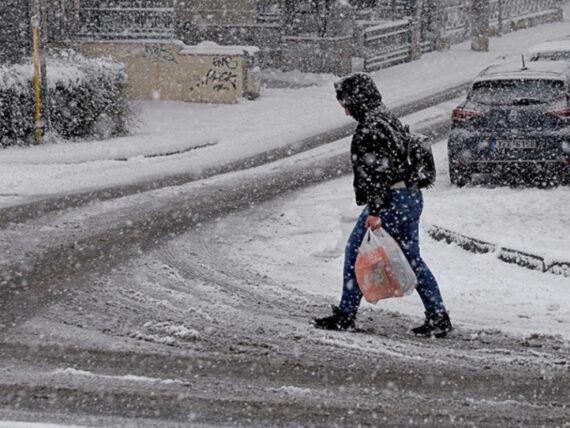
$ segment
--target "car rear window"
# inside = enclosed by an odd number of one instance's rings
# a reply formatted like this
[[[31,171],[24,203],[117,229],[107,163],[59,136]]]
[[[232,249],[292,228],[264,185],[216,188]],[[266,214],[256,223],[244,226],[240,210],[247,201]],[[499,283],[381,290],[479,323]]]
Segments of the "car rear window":
[[[494,104],[511,105],[521,103],[536,104],[541,103],[545,103],[565,97],[565,87],[564,82],[560,80],[544,79],[503,79],[501,80],[494,80],[475,82],[470,94],[470,99],[475,102],[486,104]]]

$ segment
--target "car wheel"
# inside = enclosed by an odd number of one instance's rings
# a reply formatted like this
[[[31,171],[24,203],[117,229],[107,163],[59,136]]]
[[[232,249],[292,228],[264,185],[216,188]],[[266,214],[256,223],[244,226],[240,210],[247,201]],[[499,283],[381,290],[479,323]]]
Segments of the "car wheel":
[[[471,181],[471,175],[467,168],[458,166],[450,163],[449,167],[450,181],[452,185],[459,187],[463,187]]]

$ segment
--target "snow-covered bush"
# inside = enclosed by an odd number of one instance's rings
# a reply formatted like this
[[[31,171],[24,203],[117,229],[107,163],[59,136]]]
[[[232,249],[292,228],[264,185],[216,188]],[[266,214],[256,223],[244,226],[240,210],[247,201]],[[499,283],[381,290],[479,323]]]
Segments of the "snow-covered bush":
[[[47,62],[48,96],[51,130],[56,134],[66,139],[85,138],[95,136],[108,136],[124,133],[126,128],[127,104],[125,98],[126,74],[123,65],[109,58],[90,59],[71,51],[62,51],[49,55]],[[0,146],[29,143],[33,140],[34,120],[33,66],[30,60],[22,64],[12,65],[0,65]]]

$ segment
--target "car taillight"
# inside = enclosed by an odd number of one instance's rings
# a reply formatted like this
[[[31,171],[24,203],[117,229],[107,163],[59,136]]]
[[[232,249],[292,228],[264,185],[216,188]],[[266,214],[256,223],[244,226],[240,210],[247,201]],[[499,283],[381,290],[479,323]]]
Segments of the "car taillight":
[[[558,110],[545,113],[548,115],[555,116],[562,119],[570,119],[570,107],[569,107]]]
[[[482,116],[482,114],[478,112],[470,110],[465,109],[461,107],[458,107],[453,110],[452,115],[452,121],[455,122],[461,122],[466,121],[472,119],[476,117]]]

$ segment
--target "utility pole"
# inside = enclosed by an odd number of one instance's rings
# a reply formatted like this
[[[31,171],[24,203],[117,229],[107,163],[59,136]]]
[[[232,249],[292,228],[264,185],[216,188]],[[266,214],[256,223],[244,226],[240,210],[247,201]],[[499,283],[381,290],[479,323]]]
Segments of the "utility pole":
[[[499,0],[497,1],[498,15],[498,21],[497,32],[500,37],[503,33],[504,31],[503,24],[503,0]]]
[[[448,38],[446,34],[445,21],[446,10],[445,0],[433,0],[432,4],[433,6],[429,12],[431,15],[431,22],[434,41],[434,48],[439,51],[449,48],[449,42]]]
[[[489,50],[489,31],[490,9],[489,0],[472,0],[471,13],[472,20],[471,35],[471,47],[472,51],[485,52]]]
[[[41,144],[43,131],[42,126],[42,108],[41,69],[41,51],[40,28],[41,22],[39,0],[32,0],[31,7],[31,22],[33,45],[33,67],[34,71],[33,76],[34,98],[34,122],[35,128],[34,136],[35,144]]]
[[[41,66],[41,90],[42,106],[44,121],[43,125],[44,127],[44,133],[51,131],[51,121],[49,107],[49,95],[47,77],[47,67],[46,58],[48,38],[48,0],[40,0],[40,15],[41,19],[40,38]]]
[[[420,58],[422,54],[421,43],[422,21],[424,0],[415,0],[414,4],[412,25],[411,40],[410,59],[413,60]]]
[[[284,20],[282,26],[282,31],[283,35],[293,35],[294,21],[297,3],[295,0],[284,0],[283,4],[283,8]]]
[[[46,51],[47,43],[47,0],[31,0],[30,8],[31,12],[32,45],[34,74],[33,72],[34,101],[34,138],[35,144],[41,144],[45,132],[49,132],[50,128],[48,88],[47,79]]]

